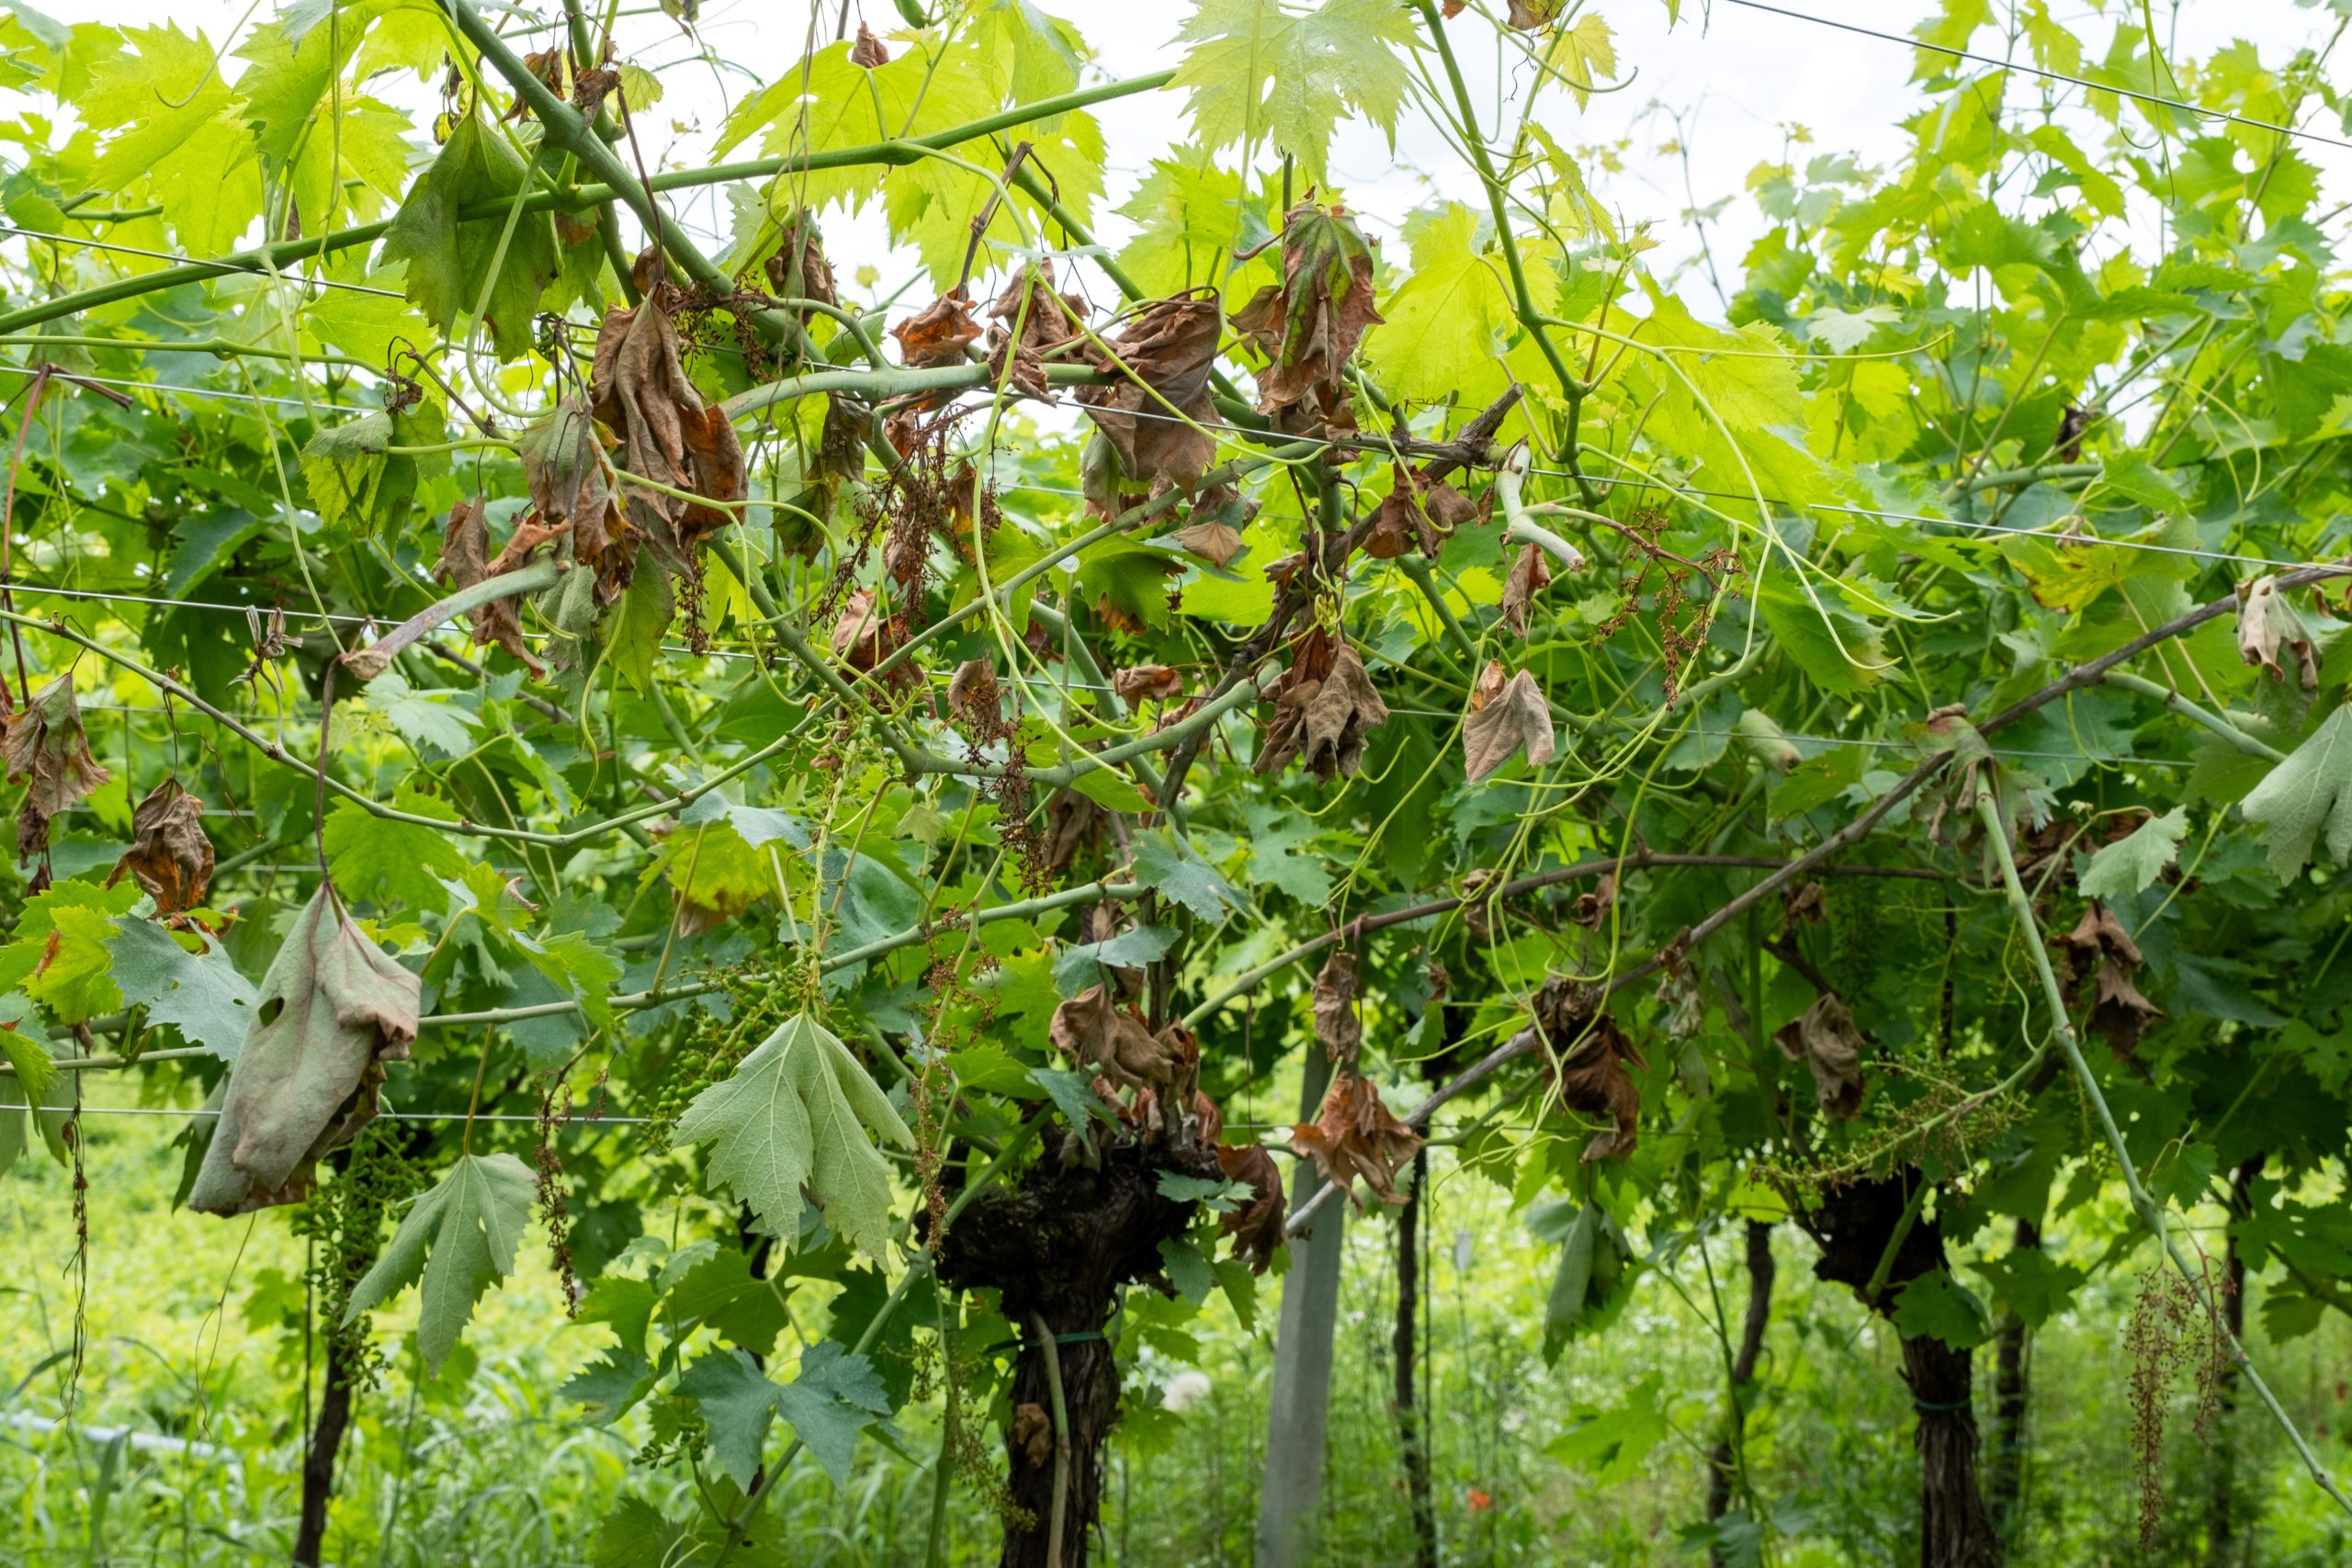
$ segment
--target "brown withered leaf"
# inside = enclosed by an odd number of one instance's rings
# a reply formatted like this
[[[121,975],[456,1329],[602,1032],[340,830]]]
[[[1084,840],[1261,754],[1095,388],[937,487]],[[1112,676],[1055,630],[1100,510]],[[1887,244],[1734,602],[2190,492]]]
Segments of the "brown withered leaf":
[[[1507,25],[1514,29],[1523,31],[1536,31],[1551,26],[1560,15],[1565,0],[1509,0]]]
[[[158,918],[176,916],[203,902],[215,864],[215,852],[202,828],[203,803],[173,778],[166,778],[144,797],[133,812],[133,848],[120,858],[107,882],[110,887],[128,872],[154,900]]]
[[[520,568],[538,547],[560,536],[570,525],[548,526],[532,517],[525,517],[494,559],[484,559],[487,547],[486,509],[482,497],[457,502],[445,526],[443,552],[433,571],[435,579],[455,589],[468,588]],[[547,670],[524,641],[514,598],[492,599],[469,614],[473,645],[500,647],[526,666],[534,679],[544,679]]]
[[[999,682],[989,660],[978,658],[963,661],[951,679],[947,694],[950,713],[984,730],[994,729],[1001,721],[1001,696]]]
[[[861,588],[846,594],[830,636],[830,647],[834,658],[857,671],[870,671],[889,651],[887,618],[881,614],[873,590]]]
[[[1783,895],[1784,917],[1787,922],[1792,925],[1800,921],[1810,924],[1818,924],[1826,919],[1826,913],[1825,885],[1815,878],[1785,891]]]
[[[1048,402],[1056,399],[1044,367],[1046,357],[1074,342],[1090,312],[1082,295],[1055,293],[1050,262],[1040,262],[1034,270],[1025,268],[1015,276],[989,309],[987,344],[991,382],[1007,382],[1017,390]]]
[[[1395,1175],[1423,1145],[1421,1135],[1392,1115],[1384,1105],[1375,1085],[1352,1068],[1341,1067],[1326,1095],[1317,1122],[1295,1124],[1291,1140],[1295,1154],[1314,1159],[1327,1180],[1347,1191],[1363,1207],[1352,1188],[1358,1176],[1385,1202],[1400,1205],[1406,1199],[1394,1189]]]
[[[1118,1089],[1162,1090],[1173,1085],[1182,1066],[1180,1043],[1154,1037],[1130,1008],[1118,1004],[1104,987],[1098,984],[1056,1008],[1049,1024],[1049,1041],[1053,1047],[1070,1058],[1077,1070],[1092,1073]]]
[[[1211,376],[1222,329],[1221,307],[1214,293],[1164,299],[1146,306],[1094,355],[1098,369],[1121,372],[1122,378],[1110,386],[1082,388],[1076,396],[1106,440],[1125,482],[1157,492],[1169,488],[1190,489],[1213,462],[1216,445],[1204,427],[1216,421]]]
[[[765,260],[763,269],[774,292],[780,298],[806,299],[831,306],[839,306],[835,277],[822,246],[813,213],[805,208],[796,209],[783,226],[777,250]],[[796,313],[804,321],[812,313],[804,309]]]
[[[971,318],[971,302],[959,294],[948,294],[889,329],[892,336],[899,342],[902,361],[908,367],[922,368],[959,366],[968,362],[965,350],[981,337],[980,328]]]
[[[1462,733],[1467,781],[1477,782],[1495,771],[1523,750],[1532,767],[1540,767],[1556,755],[1555,733],[1544,696],[1527,670],[1506,678],[1500,660],[1492,660],[1481,674],[1472,693]]]
[[[888,49],[861,19],[856,39],[849,56],[851,63],[868,70],[876,68],[888,62],[890,57]]]
[[[579,110],[584,118],[594,121],[603,104],[603,100],[619,86],[620,72],[610,66],[598,66],[578,72],[574,79],[571,100],[573,107]],[[590,226],[593,232],[593,220]]]
[[[1225,522],[1210,519],[1193,523],[1174,533],[1172,536],[1181,547],[1220,569],[1227,568],[1244,548],[1241,533]]]
[[[1445,538],[1463,525],[1482,518],[1481,507],[1445,481],[1422,479],[1413,468],[1392,464],[1392,483],[1360,546],[1365,554],[1379,559],[1395,559],[1418,547],[1426,557],[1436,558]]]
[[[254,1021],[231,1072],[220,1119],[188,1201],[196,1211],[228,1215],[294,1201],[310,1190],[315,1160],[350,1140],[374,1115],[383,1061],[406,1059],[417,1032],[421,983],[347,919],[331,886],[322,882],[270,965],[258,992]]]
[[[1015,1407],[1010,1445],[1019,1451],[1029,1468],[1042,1469],[1052,1462],[1055,1450],[1055,1432],[1051,1417],[1043,1406],[1034,1402],[1020,1402]]]
[[[1638,1144],[1640,1092],[1626,1066],[1645,1067],[1645,1064],[1611,1017],[1600,1010],[1602,995],[1592,986],[1557,976],[1548,979],[1533,1003],[1534,1019],[1546,1043],[1545,1057],[1566,1107],[1583,1115],[1607,1118],[1611,1124],[1590,1140],[1579,1157],[1584,1164],[1630,1154]]]
[[[1185,687],[1184,676],[1179,669],[1163,664],[1148,664],[1116,670],[1111,678],[1114,693],[1125,702],[1131,711],[1139,708],[1147,702],[1167,702],[1181,696]]]
[[[1362,1022],[1355,1007],[1359,983],[1352,955],[1336,947],[1324,963],[1312,986],[1312,1003],[1316,1038],[1322,1043],[1327,1058],[1352,1068],[1359,1059],[1363,1035]]]
[[[2143,954],[2122,925],[2102,903],[2093,899],[2075,929],[2060,939],[2070,981],[2089,971],[2096,989],[2089,1025],[2120,1055],[2132,1059],[2144,1031],[2165,1015],[2136,989],[2134,979],[2143,963]]]
[[[610,603],[628,582],[630,548],[620,541],[620,518],[616,502],[614,471],[589,407],[578,398],[566,398],[522,433],[518,445],[529,496],[539,517],[547,523],[571,525],[573,559],[596,570],[600,602]]]
[[[1860,1061],[1864,1042],[1847,1008],[1834,993],[1824,993],[1799,1017],[1774,1032],[1773,1041],[1791,1060],[1805,1062],[1813,1076],[1821,1110],[1837,1120],[1850,1120],[1858,1113],[1866,1089]]]
[[[1570,917],[1571,921],[1589,930],[1598,929],[1616,903],[1618,891],[1618,879],[1615,872],[1608,872],[1600,877],[1592,889],[1577,896],[1572,907]]]
[[[2318,683],[2318,662],[2312,639],[2286,596],[2278,591],[2277,577],[2266,577],[2250,583],[2243,592],[2238,615],[2238,643],[2244,663],[2265,670],[2275,682],[2285,679],[2280,659],[2282,652],[2291,654],[2299,661],[2302,689],[2315,690]]]
[[[6,716],[5,733],[0,733],[0,761],[5,763],[8,783],[27,784],[28,793],[19,814],[17,845],[20,861],[34,860],[48,849],[51,820],[106,784],[110,775],[92,753],[74,692],[70,669],[30,694],[27,707]]]
[[[1259,411],[1277,415],[1303,407],[1315,417],[1347,404],[1341,376],[1368,327],[1382,321],[1374,299],[1374,247],[1342,207],[1306,202],[1285,214],[1281,254],[1282,284],[1263,288],[1234,316],[1233,322],[1272,362],[1259,378]]]
[[[650,303],[636,310],[609,308],[600,327],[592,372],[592,412],[618,436],[619,465],[631,473],[715,502],[739,502],[746,492],[745,461],[740,441],[722,407],[705,404],[684,372],[675,334],[662,311]],[[731,514],[723,508],[679,499],[621,481],[625,514],[639,534],[682,571],[702,536],[728,525]]]
[[[1361,761],[1367,734],[1385,723],[1389,714],[1353,648],[1340,647],[1333,650],[1329,673],[1305,704],[1303,760],[1323,783],[1341,776],[1353,777]]]
[[[1533,596],[1550,584],[1551,577],[1547,557],[1536,545],[1529,544],[1522,547],[1508,572],[1500,602],[1500,616],[1505,626],[1523,641],[1528,636],[1528,617]]]
[[[1275,1252],[1284,1242],[1285,1217],[1283,1197],[1279,1170],[1265,1146],[1253,1143],[1234,1146],[1219,1145],[1216,1152],[1220,1168],[1227,1181],[1249,1184],[1253,1198],[1221,1216],[1220,1234],[1231,1239],[1230,1257],[1247,1260],[1253,1274],[1264,1274]]]
[[[1067,868],[1085,847],[1101,840],[1108,818],[1104,808],[1091,798],[1073,790],[1065,789],[1057,793],[1048,804],[1046,831],[1041,854],[1046,867],[1057,873]]]

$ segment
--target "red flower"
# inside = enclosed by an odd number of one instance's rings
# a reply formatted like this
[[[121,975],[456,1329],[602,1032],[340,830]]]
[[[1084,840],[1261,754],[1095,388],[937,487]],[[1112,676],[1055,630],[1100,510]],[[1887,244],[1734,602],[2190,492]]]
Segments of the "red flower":
[[[1485,1490],[1473,1488],[1468,1491],[1466,1500],[1469,1509],[1474,1512],[1484,1512],[1493,1507],[1493,1499]]]

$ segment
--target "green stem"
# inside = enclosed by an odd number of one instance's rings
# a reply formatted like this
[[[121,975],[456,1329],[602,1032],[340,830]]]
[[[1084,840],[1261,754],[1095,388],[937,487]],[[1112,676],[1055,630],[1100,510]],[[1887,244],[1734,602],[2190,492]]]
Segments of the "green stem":
[[[2240,750],[2275,761],[2284,761],[2285,753],[2253,736],[2236,725],[2190,701],[2168,686],[2128,671],[2109,671],[2103,676],[2103,682],[2154,699],[2167,707],[2214,733]]]
[[[2164,1207],[2146,1190],[2098,1082],[2081,1050],[2031,901],[2019,878],[1994,790],[1979,791],[1976,807],[2052,1017],[2052,1029],[2115,1160],[2132,1206],[2168,1259],[2207,1312],[2212,1331],[2223,1338],[2249,1385],[2254,1388],[2302,1461],[2313,1482],[2346,1513],[2352,1513],[2352,1500],[2346,1497],[2254,1365],[2238,1338],[2228,1330],[2201,1269],[2192,1264],[2171,1235]]]

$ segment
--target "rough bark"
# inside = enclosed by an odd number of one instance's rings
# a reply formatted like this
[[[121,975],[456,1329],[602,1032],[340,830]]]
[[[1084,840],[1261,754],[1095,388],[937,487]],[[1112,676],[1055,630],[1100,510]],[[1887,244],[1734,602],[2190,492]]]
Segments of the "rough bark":
[[[1746,1225],[1746,1249],[1748,1292],[1741,1337],[1730,1371],[1731,1403],[1727,1416],[1728,1429],[1709,1452],[1707,1518],[1712,1525],[1728,1512],[1736,1480],[1749,1392],[1752,1388],[1769,1323],[1776,1268],[1771,1244],[1772,1224],[1752,1219]],[[1710,1547],[1711,1568],[1723,1568],[1725,1561],[1720,1543]]]
[[[1929,1337],[1902,1338],[1904,1373],[1918,1416],[1914,1440],[1922,1464],[1919,1556],[1922,1568],[1990,1568],[1996,1556],[1996,1539],[1984,1505],[1978,1471],[1979,1436],[1973,1410],[1973,1356]],[[1816,1277],[1849,1286],[1874,1311],[1889,1318],[1904,1284],[1945,1267],[1944,1245],[1937,1224],[1922,1215],[1904,1233],[1901,1224],[1920,1172],[1908,1168],[1884,1178],[1852,1182],[1822,1194],[1818,1207],[1803,1215],[1803,1224],[1822,1247]],[[1870,1288],[1891,1245],[1894,1254],[1877,1291]]]
[[[2030,1334],[2024,1321],[2013,1313],[2003,1315],[1996,1340],[1994,1431],[1986,1487],[1988,1510],[2005,1557],[2014,1544],[2019,1522],[2025,1449],[2025,1427],[2030,1401]],[[2022,1217],[2016,1222],[2012,1247],[2018,1251],[2040,1250],[2041,1242],[2039,1227]]]
[[[1333,1202],[1319,1213],[1308,1236],[1292,1246],[1292,1264],[1283,1280],[1254,1561],[1258,1568],[1299,1568],[1315,1561],[1315,1533],[1319,1510],[1346,1205]],[[1312,1118],[1331,1070],[1320,1051],[1309,1052],[1301,1119]],[[1312,1161],[1300,1160],[1294,1174],[1291,1212],[1296,1213],[1325,1185]]]
[[[1032,1167],[1015,1186],[979,1198],[946,1234],[938,1260],[938,1278],[955,1289],[997,1289],[1004,1314],[1018,1325],[1037,1314],[1056,1337],[1068,1421],[1070,1474],[1061,1518],[1062,1562],[1050,1564],[1055,1463],[1049,1449],[1039,1463],[1007,1432],[1010,1500],[1030,1523],[1007,1525],[1000,1558],[1001,1568],[1085,1568],[1102,1486],[1102,1446],[1117,1418],[1120,1385],[1115,1357],[1103,1335],[1121,1287],[1161,1274],[1160,1243],[1184,1235],[1193,1208],[1159,1194],[1161,1171],[1212,1178],[1220,1175],[1213,1151],[1200,1147],[1148,1146],[1122,1139],[1100,1149],[1100,1168],[1065,1167],[1050,1157]],[[1012,1405],[1053,1406],[1044,1347],[1025,1333],[1012,1384]]]
[[[2208,1508],[2207,1568],[2238,1568],[2252,1559],[2252,1537],[2240,1535],[2236,1515],[2240,1480],[2236,1462],[2237,1426],[2235,1419],[2241,1382],[2237,1362],[2225,1359],[2218,1374],[2217,1404]],[[2233,1338],[2243,1341],[2245,1265],[2233,1223],[2227,1235],[2221,1307],[2223,1321]],[[2228,1201],[2233,1222],[2248,1213],[2250,1185],[2262,1170],[2266,1156],[2258,1153],[2240,1164],[2234,1171]]]
[[[1399,1212],[1396,1312],[1392,1345],[1395,1371],[1395,1400],[1405,1484],[1415,1535],[1417,1568],[1435,1568],[1438,1562],[1435,1518],[1429,1468],[1417,1393],[1416,1337],[1419,1292],[1419,1221],[1427,1175],[1426,1150],[1416,1155],[1411,1190]]]

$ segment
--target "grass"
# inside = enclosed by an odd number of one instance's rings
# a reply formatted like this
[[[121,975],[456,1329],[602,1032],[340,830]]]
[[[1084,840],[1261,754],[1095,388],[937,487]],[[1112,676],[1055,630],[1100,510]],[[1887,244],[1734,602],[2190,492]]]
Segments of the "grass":
[[[74,1233],[68,1176],[34,1151],[0,1187],[0,1563],[237,1563],[284,1560],[294,1531],[304,1429],[301,1247],[277,1216],[224,1222],[169,1207],[179,1162],[171,1116],[99,1116],[86,1122],[89,1234],[85,1359],[71,1380]],[[1623,1564],[1704,1560],[1680,1535],[1699,1517],[1722,1373],[1699,1262],[1645,1280],[1619,1321],[1546,1368],[1537,1349],[1551,1262],[1490,1182],[1441,1168],[1430,1203],[1425,1298],[1434,1497],[1445,1562]],[[437,1381],[419,1385],[404,1299],[377,1325],[390,1365],[358,1406],[326,1553],[344,1565],[590,1563],[599,1518],[624,1491],[677,1503],[690,1483],[674,1472],[630,1472],[640,1427],[585,1426],[554,1390],[605,1342],[604,1330],[569,1325],[542,1247],[528,1246],[518,1276],[484,1301],[465,1345]],[[2204,1563],[2203,1513],[2220,1444],[2232,1445],[2256,1533],[2246,1562],[2296,1568],[2352,1559],[2352,1539],[2255,1411],[2244,1413],[2206,1450],[2189,1434],[2189,1388],[2176,1388],[2165,1468],[2169,1501],[2156,1552],[2139,1551],[2123,1339],[2137,1274],[2126,1266],[2108,1271],[2034,1339],[2035,1403],[2018,1564]],[[1917,1480],[1895,1340],[1842,1292],[1809,1279],[1810,1246],[1784,1228],[1776,1237],[1781,1280],[1749,1440],[1753,1486],[1781,1532],[1770,1560],[1787,1568],[1909,1560]],[[1112,1455],[1097,1561],[1134,1564],[1250,1562],[1278,1282],[1267,1280],[1253,1334],[1219,1298],[1189,1320],[1138,1293],[1128,1309],[1136,1367]],[[1391,1404],[1395,1228],[1380,1217],[1351,1226],[1332,1404],[1320,1562],[1345,1564],[1409,1562],[1410,1526]],[[845,1491],[804,1464],[775,1502],[796,1565],[922,1563],[939,1422],[935,1399],[909,1405],[888,1442],[866,1442]],[[2330,1464],[2344,1467],[2352,1329],[2340,1316],[2286,1346],[2264,1340],[2256,1292],[2251,1347]],[[1654,1447],[1577,1467],[1544,1449],[1592,1411]],[[996,1532],[979,1488],[956,1486],[947,1561],[992,1562]],[[2086,1258],[2130,1222],[2119,1204],[2056,1228]],[[1711,1259],[1726,1303],[1745,1296],[1732,1235]],[[1191,1363],[1190,1403],[1170,1411],[1162,1392]],[[1990,1411],[1990,1351],[1979,1357],[1979,1410]]]

